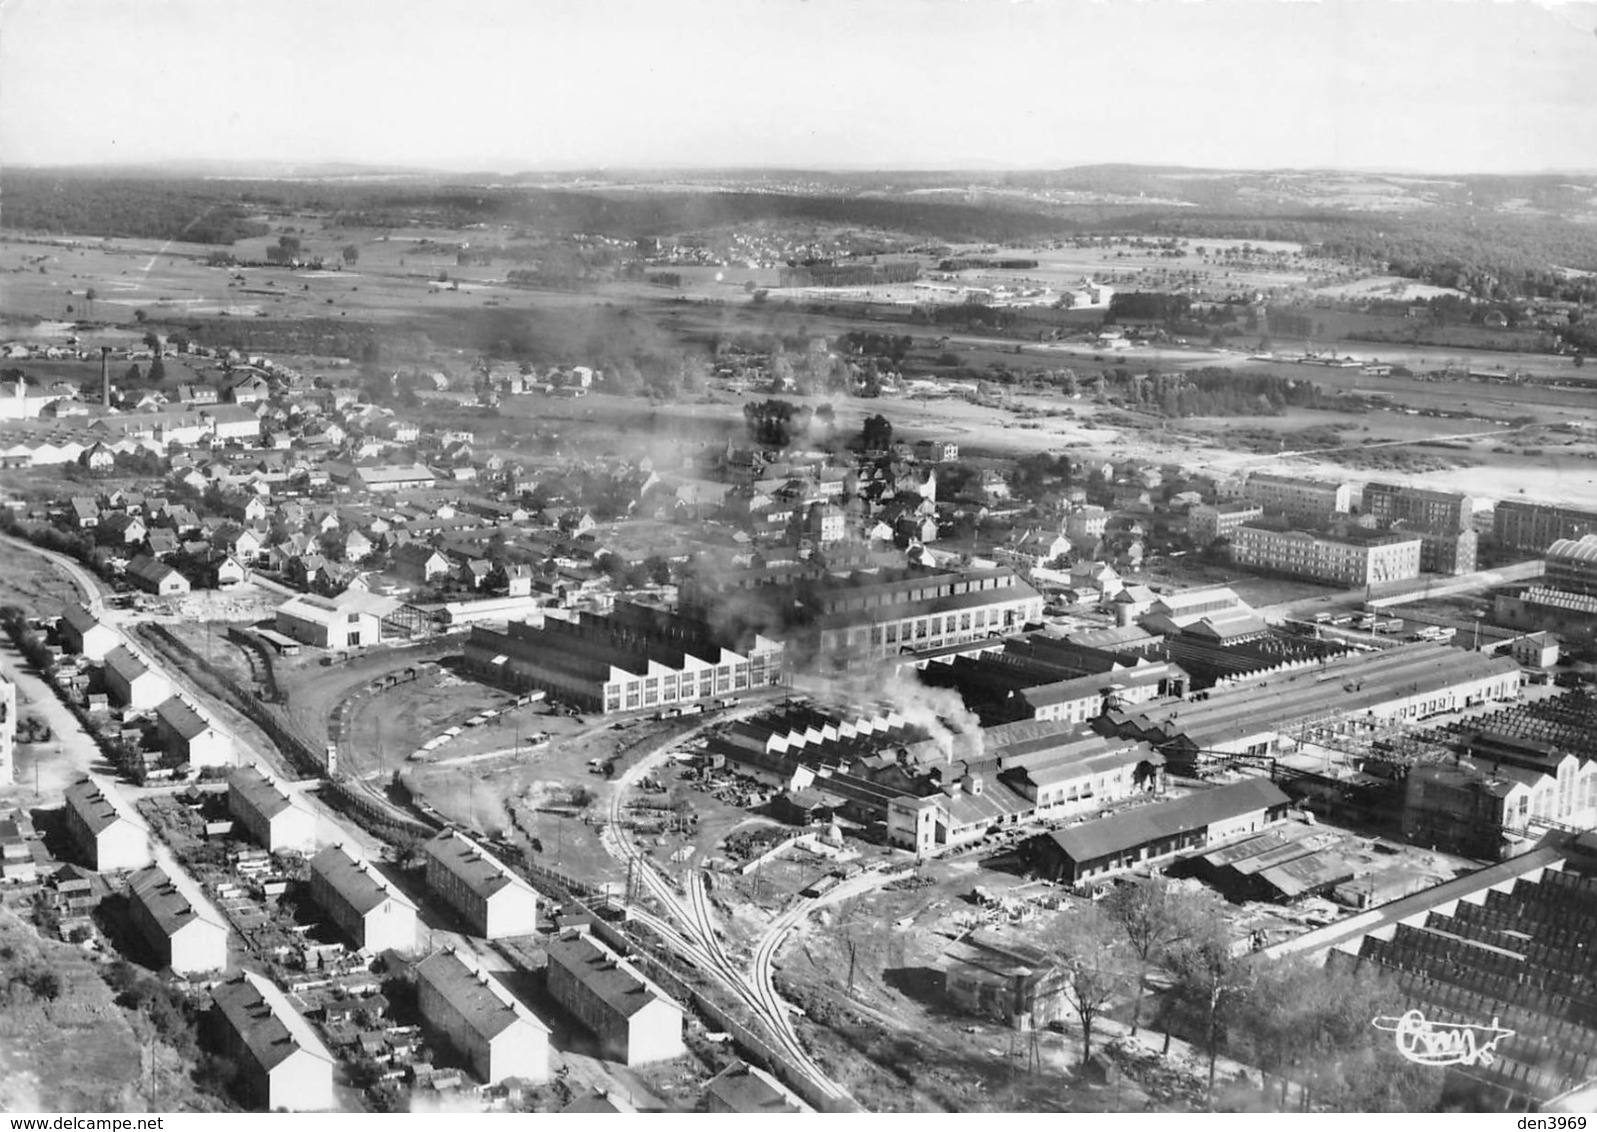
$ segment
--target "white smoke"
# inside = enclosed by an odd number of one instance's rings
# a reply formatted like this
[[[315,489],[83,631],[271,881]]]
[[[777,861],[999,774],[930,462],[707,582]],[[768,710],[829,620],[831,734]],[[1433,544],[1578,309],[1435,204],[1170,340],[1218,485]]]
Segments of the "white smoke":
[[[984,737],[979,718],[967,708],[959,694],[951,689],[932,687],[922,683],[916,671],[907,667],[898,669],[885,679],[878,673],[860,674],[836,678],[815,678],[800,681],[819,698],[861,708],[878,704],[890,705],[909,725],[925,732],[938,747],[946,762],[956,758],[978,760],[984,752]]]

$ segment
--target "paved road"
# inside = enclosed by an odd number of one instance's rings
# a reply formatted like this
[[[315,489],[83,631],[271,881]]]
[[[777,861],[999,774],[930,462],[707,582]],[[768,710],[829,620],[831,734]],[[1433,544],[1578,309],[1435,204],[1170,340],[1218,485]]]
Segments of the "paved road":
[[[31,713],[42,717],[52,730],[52,741],[40,744],[18,744],[14,786],[0,789],[0,797],[33,805],[59,806],[66,787],[92,769],[107,770],[96,741],[84,730],[77,718],[59,699],[53,686],[33,671],[25,662],[8,636],[0,633],[0,669],[18,685],[18,713]]]

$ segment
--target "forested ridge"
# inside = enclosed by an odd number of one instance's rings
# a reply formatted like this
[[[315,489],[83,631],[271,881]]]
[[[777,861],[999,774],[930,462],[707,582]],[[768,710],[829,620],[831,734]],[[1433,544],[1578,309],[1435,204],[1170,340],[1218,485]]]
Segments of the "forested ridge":
[[[422,179],[415,182],[216,180],[95,175],[23,170],[0,174],[5,228],[95,236],[130,236],[224,244],[267,233],[254,214],[305,211],[329,212],[337,226],[377,228],[503,224],[547,235],[585,233],[627,238],[681,234],[756,223],[850,227],[946,240],[1018,245],[1086,234],[1287,241],[1314,246],[1327,256],[1488,299],[1530,297],[1597,302],[1597,280],[1569,272],[1597,271],[1597,226],[1549,213],[1524,215],[1448,203],[1424,211],[1375,213],[1314,209],[1215,197],[1202,209],[1057,203],[1023,196],[977,195],[979,203],[894,196],[916,183],[914,175],[882,175],[880,189],[867,195],[850,183],[837,192],[584,190],[504,184],[474,185]],[[990,179],[996,185],[1089,185],[1095,175],[1123,189],[1161,187],[1157,172],[1112,169]],[[1513,191],[1561,206],[1583,198],[1575,186],[1475,179],[1464,190],[1491,200]]]

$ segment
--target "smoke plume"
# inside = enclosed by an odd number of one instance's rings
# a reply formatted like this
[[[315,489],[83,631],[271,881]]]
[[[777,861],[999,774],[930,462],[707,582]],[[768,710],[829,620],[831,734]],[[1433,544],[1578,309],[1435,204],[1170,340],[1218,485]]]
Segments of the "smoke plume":
[[[794,683],[823,701],[833,701],[854,706],[887,705],[904,717],[909,725],[925,732],[938,747],[945,759],[979,760],[984,751],[984,737],[979,718],[967,708],[955,690],[926,686],[913,669],[899,668],[884,680],[879,673],[860,673],[845,677],[804,677]]]

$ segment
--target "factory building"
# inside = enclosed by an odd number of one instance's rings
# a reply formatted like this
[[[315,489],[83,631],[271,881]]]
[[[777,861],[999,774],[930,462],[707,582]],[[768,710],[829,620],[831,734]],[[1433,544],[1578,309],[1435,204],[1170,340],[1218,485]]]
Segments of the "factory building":
[[[1424,741],[1455,752],[1454,760],[1411,767],[1404,782],[1403,829],[1409,840],[1475,856],[1497,858],[1551,828],[1591,829],[1597,826],[1597,698],[1581,690],[1512,706],[1426,732]]]
[[[1501,1032],[1482,1034],[1492,1039],[1491,1057],[1453,1072],[1443,1068],[1445,1093],[1460,1111],[1589,1112],[1597,1073],[1597,1026],[1590,1012],[1571,1008],[1588,995],[1597,966],[1591,946],[1579,946],[1597,931],[1597,842],[1588,834],[1555,838],[1501,862],[1453,878],[1266,949],[1266,958],[1297,954],[1333,969],[1364,969],[1402,981],[1408,1006],[1430,1019],[1458,1021],[1484,1028],[1497,1020]],[[1389,1029],[1398,1020],[1383,1019]]]
[[[471,840],[455,830],[446,830],[424,845],[427,890],[463,917],[474,934],[490,939],[529,935],[536,930],[537,896],[529,884]]]
[[[169,874],[153,864],[132,875],[128,888],[130,918],[135,928],[156,954],[159,962],[177,975],[186,976],[225,969],[228,965],[228,932],[226,926],[188,877],[180,872]]]
[[[836,573],[817,568],[754,570],[683,586],[684,604],[717,611],[721,618],[782,627],[763,630],[781,636],[794,656],[844,668],[906,653],[932,650],[1014,632],[1042,619],[1043,598],[1011,569],[952,570],[914,568],[882,568]]]
[[[1289,805],[1289,798],[1268,779],[1250,778],[1228,785],[1207,788],[1183,797],[1138,807],[1069,828],[1042,834],[1021,844],[1021,855],[1038,874],[1062,883],[1076,884],[1097,879],[1246,834],[1253,834],[1282,819]]]
[[[372,953],[390,949],[405,953],[415,950],[417,944],[418,908],[369,862],[355,857],[340,844],[323,850],[311,859],[311,898],[353,942],[357,950]]]
[[[1177,768],[1211,755],[1232,754],[1267,755],[1295,746],[1293,735],[1304,726],[1351,718],[1414,720],[1495,701],[1512,701],[1519,697],[1521,676],[1518,664],[1508,657],[1489,656],[1425,641],[1376,652],[1348,653],[1208,690],[1200,698],[1160,700],[1124,710],[1110,709],[1094,725],[1101,733],[1150,742]]]
[[[275,631],[302,643],[331,651],[378,644],[386,640],[406,637],[409,633],[403,614],[403,604],[398,599],[351,589],[333,599],[310,594],[295,595],[275,609]]]
[[[336,1108],[333,1089],[335,1059],[281,991],[267,979],[246,970],[213,988],[214,1026],[219,1038],[220,1051],[237,1066],[236,1088],[242,1100],[254,1110],[325,1111]]]
[[[465,647],[465,667],[484,681],[515,690],[541,690],[593,712],[648,710],[699,702],[781,683],[785,674],[785,651],[781,643],[753,633],[743,641],[722,643],[704,622],[619,601],[611,615],[578,612],[571,621],[549,614],[540,625],[511,622],[503,632],[474,625]]]
[[[1597,533],[1577,539],[1560,539],[1550,545],[1545,554],[1545,584],[1548,589],[1583,595],[1597,595]]]
[[[547,948],[548,991],[553,999],[599,1040],[602,1056],[629,1065],[674,1059],[683,1053],[683,1009],[608,947],[583,932],[572,932],[551,941]]]
[[[438,952],[415,965],[419,1011],[429,1027],[442,1033],[453,1048],[466,1058],[476,1076],[490,1086],[512,1078],[537,1085],[550,1079],[549,1027],[515,998],[501,983],[468,955],[451,949]]]
[[[257,844],[271,852],[289,851],[307,854],[315,852],[317,816],[286,791],[279,781],[257,763],[234,770],[229,776],[228,795],[229,812]]]

